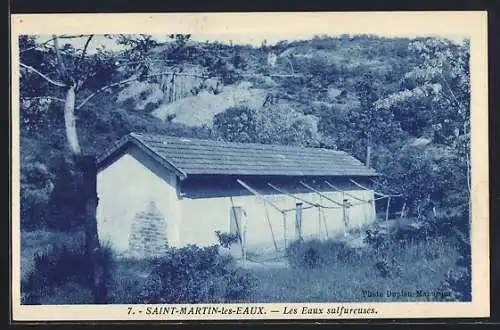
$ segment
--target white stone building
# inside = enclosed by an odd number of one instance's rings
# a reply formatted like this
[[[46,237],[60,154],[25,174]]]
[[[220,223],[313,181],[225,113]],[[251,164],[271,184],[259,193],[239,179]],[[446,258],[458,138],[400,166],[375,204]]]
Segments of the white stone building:
[[[349,228],[354,228],[373,221],[375,217],[374,194],[370,187],[371,179],[378,174],[345,152],[325,149],[256,144],[229,143],[218,141],[131,133],[118,141],[98,159],[97,191],[99,200],[97,212],[98,231],[101,242],[109,242],[118,252],[145,255],[161,253],[165,246],[184,246],[191,243],[203,246],[218,243],[215,231],[232,232],[245,238],[245,249],[274,248],[281,249],[297,238],[328,238]]]

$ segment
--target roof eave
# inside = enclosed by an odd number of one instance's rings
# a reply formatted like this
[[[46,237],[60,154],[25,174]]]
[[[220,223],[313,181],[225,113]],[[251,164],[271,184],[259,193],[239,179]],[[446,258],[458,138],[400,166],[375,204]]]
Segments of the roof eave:
[[[166,168],[174,171],[178,177],[182,180],[187,179],[187,174],[181,169],[177,167],[169,161],[160,155],[142,141],[137,136],[131,133],[122,138],[118,141],[111,147],[98,157],[97,162],[97,167],[98,171],[102,170],[105,166],[108,160],[123,148],[129,143],[132,143],[149,156]]]
[[[376,177],[383,175],[379,173],[334,173],[336,174],[328,173],[319,173],[315,174],[299,173],[269,173],[261,172],[263,173],[237,172],[208,172],[193,171],[186,173],[193,176],[203,175],[238,176],[267,176],[274,177],[272,176],[293,177]]]

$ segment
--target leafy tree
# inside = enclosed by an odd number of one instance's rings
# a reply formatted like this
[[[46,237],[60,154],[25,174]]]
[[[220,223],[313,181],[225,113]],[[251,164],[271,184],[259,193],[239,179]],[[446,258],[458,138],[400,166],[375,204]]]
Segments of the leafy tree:
[[[382,187],[404,193],[414,215],[426,215],[435,207],[448,210],[467,202],[467,185],[470,190],[469,146],[469,44],[459,45],[435,38],[397,39],[364,36],[318,37],[311,41],[283,41],[272,47],[257,47],[194,42],[189,35],[173,35],[167,43],[159,44],[149,35],[131,35],[107,36],[124,46],[121,52],[110,52],[100,47],[95,53],[88,51],[96,38],[92,36],[53,36],[44,41],[31,36],[20,36],[21,82],[21,102],[22,184],[24,213],[28,214],[52,201],[62,210],[64,195],[78,191],[72,184],[84,180],[78,165],[60,159],[62,154],[70,154],[75,161],[83,154],[92,155],[114,141],[120,136],[134,130],[163,134],[208,138],[215,137],[229,141],[272,143],[339,148],[353,154],[361,160],[367,161],[367,150],[371,150],[370,164],[380,172],[390,174],[381,181]],[[243,79],[252,82],[256,88],[266,88],[273,99],[255,111],[238,105],[214,116],[213,127],[189,127],[173,122],[160,122],[146,111],[131,111],[117,102],[117,95],[121,87],[132,82],[140,81],[144,84],[172,83],[177,76],[195,77],[194,81],[208,82],[207,77],[219,83],[214,90],[221,91],[220,83],[231,84]],[[39,163],[47,164],[47,172],[57,172],[59,177],[36,181],[31,177],[37,170],[29,166]],[[280,57],[275,68],[263,65],[271,48]],[[72,46],[64,41],[80,37],[83,42],[81,48]],[[80,194],[81,201],[71,208],[85,209],[86,199],[93,199]],[[413,146],[415,139],[427,141],[427,146]],[[177,90],[173,102],[185,96]],[[56,184],[50,193],[43,187],[49,187],[48,182]],[[65,223],[70,227],[75,224],[72,220]]]
[[[455,174],[455,184],[450,186],[450,182],[441,179],[436,181],[449,189],[461,190],[461,203],[469,203],[469,222],[471,217],[470,210],[470,98],[469,49],[468,40],[462,46],[443,39],[429,38],[424,40],[419,40],[410,44],[410,49],[419,56],[420,62],[414,69],[405,74],[401,82],[402,90],[380,99],[375,104],[376,108],[390,110],[402,117],[411,119],[415,117],[417,113],[422,113],[418,118],[426,118],[420,126],[424,125],[425,135],[436,144],[441,145],[441,149],[445,151],[447,168]]]
[[[226,141],[235,142],[256,142],[257,135],[256,126],[256,116],[255,111],[245,106],[238,107],[232,107],[214,116],[213,123],[213,129],[220,138]]]
[[[92,256],[99,248],[95,212],[97,204],[95,156],[83,156],[77,131],[75,111],[81,111],[95,97],[114,88],[134,81],[173,73],[171,72],[149,74],[150,65],[146,53],[157,45],[150,36],[143,35],[134,37],[118,36],[118,43],[125,45],[125,51],[119,54],[99,49],[93,54],[88,53],[89,46],[95,35],[79,36],[54,35],[45,42],[40,42],[33,36],[23,36],[19,37],[21,80],[21,111],[24,115],[24,123],[28,126],[35,126],[40,123],[37,118],[42,117],[39,112],[51,108],[46,102],[58,102],[63,104],[63,118],[67,144],[73,159],[73,172],[72,179],[80,182],[79,197],[85,206],[85,224],[87,253]],[[94,292],[96,303],[106,303],[106,291],[97,260],[95,264],[95,281]],[[82,48],[77,49],[68,43],[60,45],[62,39],[86,38]],[[130,60],[122,67],[118,66],[123,58]],[[84,99],[77,103],[79,97]]]
[[[317,129],[317,118],[312,115],[304,115],[289,106],[282,104],[278,104],[267,107],[265,107],[256,112],[256,129],[257,139],[260,143],[273,144],[279,144],[305,146],[317,146],[320,140],[320,136]]]
[[[365,146],[366,152],[365,162],[369,167],[371,164],[371,154],[373,145],[385,144],[392,139],[401,139],[402,133],[398,123],[393,120],[393,114],[385,109],[378,109],[374,108],[374,103],[381,95],[383,87],[377,80],[375,75],[370,72],[363,73],[356,84],[356,88],[359,99],[359,109],[356,111],[352,111],[348,114],[347,118],[349,125],[351,136],[356,139],[357,143]]]
[[[277,144],[307,146],[318,146],[321,139],[317,129],[317,118],[312,115],[305,115],[295,110],[284,104],[274,104],[257,110],[253,110],[245,106],[237,107],[233,107],[215,116],[213,122],[213,128],[217,136],[223,140],[235,142],[254,142],[268,144]]]
[[[82,183],[89,183],[81,185],[80,198],[88,205],[85,220],[86,242],[87,252],[89,256],[95,255],[95,251],[99,251],[99,244],[97,236],[97,226],[95,218],[95,209],[97,201],[95,186],[95,173],[92,167],[93,158],[81,157],[81,149],[76,128],[76,120],[75,113],[77,93],[83,89],[86,84],[92,85],[92,81],[101,81],[112,76],[113,57],[109,53],[99,52],[91,56],[92,60],[87,61],[87,49],[94,35],[87,37],[84,47],[78,50],[69,44],[60,45],[59,40],[66,38],[74,38],[71,36],[54,36],[46,42],[39,43],[31,36],[20,36],[21,98],[21,112],[32,107],[38,107],[37,101],[48,100],[63,103],[64,124],[68,146],[81,172],[78,180]],[[95,262],[94,267],[94,294],[96,303],[104,303],[106,299],[106,291],[102,277],[98,275],[102,266]]]

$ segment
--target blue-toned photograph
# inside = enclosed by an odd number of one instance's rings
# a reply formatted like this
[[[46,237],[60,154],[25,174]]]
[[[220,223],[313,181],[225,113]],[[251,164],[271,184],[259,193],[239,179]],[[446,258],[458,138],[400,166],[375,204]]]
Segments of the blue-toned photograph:
[[[23,35],[19,37],[20,205],[21,303],[27,305],[80,304],[275,303],[323,302],[446,302],[471,301],[471,198],[469,41],[466,37],[392,36],[356,34],[296,36],[238,36],[180,34],[150,35],[142,34],[60,35]]]

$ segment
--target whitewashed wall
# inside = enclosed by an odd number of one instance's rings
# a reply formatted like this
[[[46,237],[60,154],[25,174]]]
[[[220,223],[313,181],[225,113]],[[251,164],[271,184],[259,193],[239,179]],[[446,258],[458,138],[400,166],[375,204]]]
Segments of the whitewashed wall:
[[[182,218],[181,224],[180,239],[181,244],[195,243],[203,245],[213,244],[217,242],[215,231],[229,232],[230,212],[232,203],[229,197],[209,197],[207,198],[181,198]],[[247,241],[249,248],[268,247],[273,249],[273,242],[269,223],[266,216],[264,203],[261,199],[253,195],[232,197],[234,206],[242,206],[247,213]],[[318,209],[316,207],[303,210],[302,231],[304,237],[311,236],[326,238],[325,222],[322,213],[321,222],[318,222]],[[373,206],[369,203],[354,205],[348,212],[349,222],[349,228],[356,228],[374,220]],[[323,209],[328,235],[345,231],[341,208]],[[282,214],[268,205],[268,210],[271,226],[279,248],[284,248],[285,229]],[[273,201],[281,209],[293,209],[298,201],[292,197],[280,194],[266,195],[266,199]],[[286,227],[286,236],[289,242],[296,238],[295,221],[295,211],[287,212]],[[369,191],[350,190],[349,193],[364,200],[373,199],[373,193]],[[315,193],[301,193],[296,196],[312,202],[320,202],[320,196]],[[339,192],[323,192],[332,199],[341,202],[343,195]],[[321,204],[336,207],[334,203],[322,198]],[[344,197],[354,204],[359,202],[350,197]],[[309,205],[302,203],[305,209]]]
[[[237,184],[227,189],[222,185],[203,183],[199,184],[196,178],[191,178],[191,186],[179,197],[177,178],[174,173],[157,164],[136,147],[132,147],[106,167],[99,172],[97,178],[97,189],[99,200],[97,211],[98,231],[100,240],[110,242],[115,249],[121,252],[127,252],[132,223],[136,213],[146,211],[152,201],[165,217],[167,224],[167,238],[169,246],[183,246],[189,244],[205,246],[217,243],[215,231],[229,232],[231,206],[241,206],[247,212],[247,242],[249,249],[274,248],[270,225],[279,248],[283,248],[285,236],[289,242],[296,239],[295,220],[295,210],[287,212],[285,229],[282,214],[268,205],[270,224],[267,219],[265,205],[259,197],[254,196]],[[302,232],[304,237],[330,237],[334,234],[343,233],[345,229],[342,214],[342,208],[313,192],[295,193],[296,196],[308,201],[332,207],[324,210],[318,222],[318,208],[308,208],[308,203],[303,203]],[[348,210],[349,228],[357,228],[372,221],[375,216],[372,204],[361,203],[346,194],[336,191],[322,190],[322,193],[339,202],[344,198],[355,205]],[[265,197],[282,209],[295,209],[296,203],[301,201],[293,197],[268,190]],[[351,187],[347,192],[364,200],[373,199],[373,191],[355,190]],[[231,203],[230,195],[234,196]]]
[[[98,233],[101,242],[109,241],[117,251],[125,252],[128,248],[131,225],[135,215],[139,212],[147,210],[149,203],[154,202],[157,207],[163,214],[167,223],[167,238],[169,245],[173,246],[179,243],[179,233],[178,229],[181,209],[177,196],[175,174],[165,169],[152,161],[137,148],[131,148],[124,154],[98,173],[97,178],[97,191],[99,199],[97,214]]]

